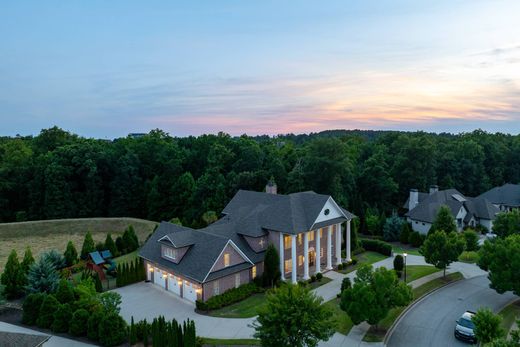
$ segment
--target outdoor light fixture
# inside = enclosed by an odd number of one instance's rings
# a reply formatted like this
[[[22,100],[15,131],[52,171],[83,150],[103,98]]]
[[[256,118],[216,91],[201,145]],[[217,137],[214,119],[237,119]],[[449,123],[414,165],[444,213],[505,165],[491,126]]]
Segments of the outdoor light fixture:
[[[153,272],[154,270],[151,266],[149,269],[150,272]]]
[[[404,281],[406,284],[406,263],[407,255],[409,255],[405,252],[403,253],[404,259]]]

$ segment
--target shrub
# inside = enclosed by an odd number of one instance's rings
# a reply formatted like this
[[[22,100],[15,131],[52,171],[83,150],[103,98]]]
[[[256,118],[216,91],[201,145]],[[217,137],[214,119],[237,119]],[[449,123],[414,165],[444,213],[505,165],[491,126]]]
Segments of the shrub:
[[[84,239],[81,251],[81,258],[83,259],[87,259],[89,253],[96,251],[96,247],[90,231],[88,231]]]
[[[401,278],[402,274],[402,271],[394,270],[396,274],[397,277],[400,278]]]
[[[349,277],[344,277],[341,284],[341,293],[346,289],[351,288],[352,285],[351,280]]]
[[[93,275],[94,279],[95,287],[97,292],[102,292],[103,290],[103,288],[99,274],[96,273]]]
[[[410,244],[415,247],[419,247],[422,246],[423,240],[423,238],[419,232],[415,231],[410,234]]]
[[[54,320],[51,328],[53,332],[62,333],[69,331],[69,323],[72,317],[71,308],[70,304],[63,304],[59,306],[54,315]]]
[[[323,274],[320,272],[319,271],[316,275],[316,278],[318,282],[322,282],[321,281],[323,277]]]
[[[70,303],[74,301],[74,293],[73,286],[65,279],[61,279],[58,285],[58,289],[56,293],[56,299],[62,304]]]
[[[106,249],[110,251],[114,257],[117,256],[118,252],[118,250],[114,241],[109,232],[106,237],[104,245]]]
[[[67,266],[71,266],[75,264],[77,262],[78,258],[78,254],[76,249],[72,241],[68,241],[66,249],[64,253],[64,255],[65,261]]]
[[[27,292],[32,293],[43,292],[50,293],[54,292],[57,288],[59,279],[59,275],[54,266],[51,262],[43,257],[41,257],[36,263],[31,264],[27,277],[27,284],[26,288]]]
[[[404,244],[408,244],[409,242],[410,235],[412,231],[409,223],[405,222],[402,224],[402,228],[400,236],[400,242]]]
[[[395,212],[390,218],[386,219],[386,220],[383,227],[383,232],[384,240],[387,241],[395,241],[399,240],[402,227],[403,223],[402,219],[398,217],[398,216]]]
[[[104,346],[117,346],[123,343],[127,340],[128,336],[127,329],[127,325],[123,318],[119,314],[113,313],[109,313],[104,316],[99,325],[98,336],[99,342]]]
[[[36,321],[38,327],[43,328],[50,328],[53,323],[54,319],[54,315],[58,309],[60,305],[54,295],[51,294],[46,296],[41,305],[38,318]]]
[[[343,268],[343,264],[338,264],[337,268],[338,270],[342,270]]]
[[[358,261],[356,257],[352,257],[351,262],[352,265],[356,265]]]
[[[78,309],[73,313],[72,318],[70,322],[69,333],[76,336],[82,336],[86,334],[89,317],[89,312],[85,309]]]
[[[370,251],[378,252],[379,253],[386,256],[391,256],[392,254],[392,246],[384,241],[368,239],[361,239],[362,246],[365,250]]]
[[[253,283],[248,283],[235,288],[230,289],[223,293],[212,297],[205,302],[198,300],[196,302],[196,308],[202,311],[213,310],[229,305],[242,300],[250,296],[255,293],[263,291],[263,289],[258,287]]]
[[[394,270],[398,271],[402,271],[404,267],[404,259],[402,255],[396,255],[394,259],[393,264]]]
[[[468,251],[477,251],[479,246],[478,245],[478,241],[479,237],[475,231],[469,229],[463,232],[463,236],[465,241],[465,250]]]
[[[353,255],[357,255],[366,251],[365,250],[363,247],[359,247],[355,249],[352,253]]]
[[[23,291],[24,274],[18,259],[17,252],[13,249],[10,254],[6,263],[4,271],[0,277],[0,283],[5,286],[4,289],[4,293],[7,299],[14,299],[19,297],[22,295]]]
[[[311,283],[316,281],[316,276],[315,275],[311,275],[310,279]]]
[[[99,325],[101,321],[105,315],[103,311],[98,310],[93,313],[89,318],[87,324],[87,337],[92,340],[97,341],[99,338],[98,332],[99,330]]]
[[[54,267],[54,268],[59,270],[60,269],[64,268],[66,265],[66,261],[63,255],[59,253],[55,250],[51,250],[41,255],[41,258],[46,261],[50,262]]]
[[[459,257],[459,261],[460,261],[468,263],[475,263],[478,261],[479,257],[479,253],[474,251],[463,251]]]
[[[45,294],[41,293],[34,293],[28,295],[25,299],[23,303],[23,309],[22,322],[28,325],[32,325],[36,324],[36,322],[39,316],[40,308],[46,296]]]

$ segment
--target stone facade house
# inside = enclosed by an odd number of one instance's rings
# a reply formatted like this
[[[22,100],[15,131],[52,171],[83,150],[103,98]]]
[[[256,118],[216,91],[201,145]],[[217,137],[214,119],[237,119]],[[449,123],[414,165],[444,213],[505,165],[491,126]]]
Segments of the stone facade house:
[[[192,302],[199,300],[205,301],[230,289],[252,281],[263,273],[263,261],[266,248],[271,242],[280,254],[280,267],[282,280],[291,280],[294,284],[299,279],[307,279],[313,274],[329,270],[344,260],[341,256],[342,225],[346,225],[346,258],[350,261],[350,221],[354,216],[337,204],[331,196],[308,192],[303,192],[286,195],[277,194],[275,184],[267,184],[266,193],[242,190],[238,191],[224,209],[219,220],[205,228],[196,230],[163,221],[138,253],[144,260],[149,281]]]

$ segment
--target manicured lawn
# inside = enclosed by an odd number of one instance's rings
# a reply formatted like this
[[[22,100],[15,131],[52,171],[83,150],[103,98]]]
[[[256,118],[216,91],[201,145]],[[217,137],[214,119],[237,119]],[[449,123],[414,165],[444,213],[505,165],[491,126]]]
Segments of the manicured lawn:
[[[341,310],[340,305],[339,307],[340,302],[340,298],[335,298],[323,304],[328,307],[332,310],[334,319],[336,324],[336,331],[342,334],[347,335],[350,331],[353,326],[353,324],[350,318],[345,311]]]
[[[392,249],[395,254],[401,254],[401,255],[406,252],[407,254],[416,255],[420,256],[419,249],[417,248],[412,248],[410,249],[404,248],[400,245],[392,244]]]
[[[248,318],[256,316],[259,308],[264,306],[266,301],[266,293],[258,293],[260,294],[255,294],[241,301],[214,311],[210,311],[208,315],[216,317],[235,318]],[[309,289],[314,289],[331,281],[331,278],[323,277],[321,281],[317,281],[309,284]]]
[[[467,263],[475,263],[478,261],[479,257],[478,252],[470,251],[464,251],[459,257],[459,261]]]
[[[520,300],[517,301],[507,306],[499,312],[499,315],[502,316],[503,321],[502,322],[502,327],[503,327],[505,331],[510,331],[517,319],[520,319]]]
[[[138,256],[138,250],[135,251],[122,256],[114,258],[114,260],[116,263],[116,265],[127,263],[131,263],[130,262],[135,260]]]
[[[388,257],[379,253],[370,251],[367,251],[354,256],[357,260],[357,263],[354,265],[350,265],[345,269],[340,270],[339,272],[344,274],[349,273],[358,269],[360,265],[367,264],[372,264],[385,259]]]
[[[436,272],[439,272],[440,270],[432,266],[426,265],[410,265],[406,267],[406,282],[408,283],[418,279]],[[403,275],[403,280],[404,278],[404,273]]]
[[[259,340],[251,339],[222,339],[206,338],[202,338],[204,347],[205,346],[221,346],[252,345],[257,346],[261,345]]]
[[[385,318],[379,322],[376,330],[375,326],[371,326],[367,333],[366,333],[362,341],[369,342],[382,342],[384,339],[386,334],[396,320],[405,309],[407,307],[398,307],[391,310]],[[428,282],[414,289],[413,288],[414,301],[416,301],[428,293],[444,285],[462,279],[463,277],[461,273],[457,272],[458,273],[449,274],[444,278],[438,278]]]

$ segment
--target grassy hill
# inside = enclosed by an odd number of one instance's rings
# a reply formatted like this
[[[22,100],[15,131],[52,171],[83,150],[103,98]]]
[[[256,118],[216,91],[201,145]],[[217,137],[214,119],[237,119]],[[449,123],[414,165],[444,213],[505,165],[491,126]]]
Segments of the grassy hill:
[[[66,244],[70,240],[74,243],[79,253],[80,252],[84,236],[89,230],[92,234],[95,242],[104,241],[108,232],[110,232],[115,240],[118,235],[122,235],[124,229],[132,224],[141,243],[146,239],[157,223],[151,221],[133,218],[122,218],[92,218],[70,219],[36,221],[13,223],[0,223],[0,270],[3,269],[4,265],[11,250],[14,249],[18,252],[19,258],[23,257],[23,252],[27,246],[31,247],[33,254],[36,256],[43,252],[51,249],[55,249],[61,252],[65,251]]]

